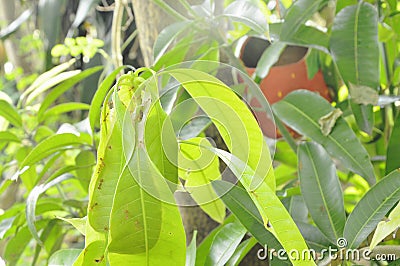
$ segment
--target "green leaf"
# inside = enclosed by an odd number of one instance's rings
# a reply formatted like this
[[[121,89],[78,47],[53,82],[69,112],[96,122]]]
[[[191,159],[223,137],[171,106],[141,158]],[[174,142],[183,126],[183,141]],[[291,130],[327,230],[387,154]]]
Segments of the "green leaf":
[[[101,266],[105,266],[107,265],[106,261],[106,257],[104,256],[104,252],[106,248],[106,244],[105,241],[101,240],[97,240],[88,244],[78,257],[74,264],[72,265],[77,266],[83,266],[92,265]]]
[[[56,106],[47,110],[40,119],[39,122],[41,122],[51,117],[59,116],[60,114],[78,110],[89,110],[90,106],[90,105],[84,103],[74,102],[70,102],[66,103],[63,103]]]
[[[81,218],[69,218],[57,217],[57,218],[66,222],[70,224],[76,229],[83,235],[86,235],[85,230],[87,219],[86,215],[85,217]]]
[[[34,187],[29,194],[26,203],[26,218],[28,227],[31,233],[37,242],[41,245],[43,245],[43,243],[38,234],[38,232],[35,226],[36,218],[36,208],[37,202],[41,194],[45,192],[50,188],[64,181],[73,177],[73,176],[69,174],[65,174],[58,177],[45,184],[39,185]]]
[[[400,171],[396,170],[385,177],[368,191],[357,204],[347,220],[344,230],[344,236],[348,243],[348,248],[357,248],[368,236],[375,228],[393,206],[395,204],[400,200]]]
[[[221,175],[219,171],[219,164],[218,157],[208,150],[203,149],[199,146],[197,146],[181,143],[179,147],[180,152],[178,156],[179,174],[181,178],[186,180],[184,187],[195,201],[211,218],[220,223],[222,223],[225,217],[225,206],[215,193],[211,185],[211,180],[221,179]],[[194,138],[187,141],[196,144],[211,147],[212,145],[204,138]]]
[[[49,259],[48,264],[50,266],[71,266],[78,257],[80,253],[83,250],[79,249],[60,249],[52,254]]]
[[[300,144],[298,149],[299,165],[299,175],[302,194],[308,209],[313,220],[322,233],[335,245],[338,239],[343,236],[343,231],[346,220],[345,212],[344,208],[343,195],[340,182],[336,174],[336,168],[324,148],[316,143],[313,142]]]
[[[314,251],[320,252],[323,250],[325,250],[328,246],[332,245],[328,239],[324,236],[318,228],[308,223],[300,222],[295,222],[298,227],[306,242],[310,248],[316,250]]]
[[[37,115],[38,116],[38,120],[41,121],[42,116],[48,109],[54,101],[60,97],[60,96],[79,82],[89,76],[103,69],[103,66],[97,66],[99,67],[94,67],[86,70],[67,80],[63,82],[59,85],[54,88],[44,99],[40,106],[40,108]]]
[[[5,142],[7,143],[11,142],[15,142],[20,143],[21,141],[17,136],[12,133],[8,131],[0,131],[0,142],[6,141]]]
[[[186,253],[186,261],[185,266],[195,266],[196,258],[196,241],[197,231],[194,231],[193,234],[192,240],[187,248]]]
[[[93,152],[93,151],[82,150],[75,158],[75,164],[77,168],[75,169],[76,173],[76,177],[85,191],[88,191],[89,184],[91,177],[93,173],[94,166],[96,162],[95,156]]]
[[[234,21],[242,23],[246,25],[256,32],[263,35],[268,36],[268,24],[267,19],[264,14],[259,7],[251,2],[247,1],[234,1],[227,7],[222,15],[228,17]]]
[[[32,14],[32,10],[31,9],[27,9],[29,10],[26,10],[17,18],[6,27],[0,31],[0,40],[4,40],[8,38],[10,35],[17,31],[22,24],[27,21]]]
[[[69,60],[69,61],[54,67],[48,71],[40,75],[21,95],[20,100],[21,102],[25,100],[27,96],[37,89],[38,87],[42,86],[45,82],[49,82],[53,77],[62,72],[66,70],[72,65],[76,62],[76,59]]]
[[[298,0],[292,4],[287,12],[282,28],[280,36],[281,40],[285,41],[291,38],[308,19],[316,12],[317,12],[320,7],[328,3],[328,0]]]
[[[268,74],[272,66],[278,61],[281,54],[285,48],[286,44],[282,42],[277,41],[277,42],[272,43],[263,53],[260,59],[257,64],[256,71],[256,76],[260,79],[261,79],[265,78]]]
[[[104,79],[97,89],[95,94],[92,99],[89,111],[89,115],[88,115],[92,132],[94,132],[95,125],[99,122],[101,106],[103,105],[104,100],[116,78],[118,74],[120,74],[123,69],[127,67],[121,66],[108,75],[106,79]]]
[[[346,84],[351,83],[357,85],[363,85],[375,89],[379,86],[379,59],[378,36],[378,17],[376,8],[368,3],[362,1],[355,5],[346,7],[339,12],[336,16],[333,24],[330,42],[330,48],[332,56],[336,63],[339,71]]]
[[[400,227],[400,203],[398,203],[396,207],[392,210],[388,217],[383,221],[379,222],[376,229],[370,244],[369,248],[372,250],[384,239],[393,232]]]
[[[225,265],[232,255],[243,238],[246,232],[246,230],[241,223],[235,221],[227,224],[217,232],[214,238],[211,246],[206,261],[204,265],[207,266],[221,266]]]
[[[7,120],[12,124],[17,127],[22,127],[22,121],[21,117],[15,107],[10,103],[4,100],[0,99],[0,116],[4,117]]]
[[[158,36],[154,44],[153,53],[155,63],[165,52],[173,41],[184,31],[188,28],[188,27],[193,25],[193,22],[188,20],[184,20],[186,21],[180,21],[172,24],[163,29]]]
[[[257,244],[257,240],[253,237],[250,238],[242,242],[234,252],[229,260],[226,265],[229,266],[239,265],[239,264],[252,248]]]
[[[69,149],[70,149],[74,146],[87,145],[91,145],[88,141],[83,138],[71,133],[60,133],[62,134],[57,134],[49,137],[45,139],[34,147],[30,153],[29,153],[21,164],[20,168],[22,169],[26,166],[31,166],[35,164],[41,160],[57,152],[63,151]]]
[[[212,182],[213,187],[217,193],[230,210],[243,225],[257,240],[261,245],[266,245],[271,248],[278,250],[282,248],[281,244],[277,241],[274,235],[269,231],[265,227],[261,216],[256,206],[246,191],[238,186],[232,186],[232,184],[225,181],[219,181],[217,180]]]
[[[400,164],[398,152],[400,149],[400,115],[397,115],[389,141],[387,149],[386,171],[386,175],[387,174],[396,169],[400,168]]]
[[[329,135],[332,130],[333,126],[334,127],[337,120],[343,113],[342,113],[341,109],[336,108],[331,112],[324,116],[319,119],[318,121],[320,125],[322,134],[325,136]]]
[[[297,250],[298,254],[302,254],[303,251],[308,249],[308,248],[302,236],[287,210],[276,195],[266,183],[262,183],[255,189],[250,189],[251,183],[260,178],[253,170],[237,157],[223,150],[213,148],[212,151],[226,164],[240,181],[256,206],[262,218],[265,227],[267,227],[267,223],[271,225],[270,230],[279,241],[284,249],[288,251]],[[298,260],[291,258],[292,265],[315,265],[314,261],[306,259],[304,260]]]
[[[176,69],[165,72],[174,77],[185,89],[211,119],[214,123],[231,153],[249,165],[263,179],[256,181],[265,182],[275,191],[275,178],[272,170],[270,171],[272,164],[268,147],[264,140],[263,135],[253,115],[246,105],[232,90],[219,80],[212,76],[203,72],[191,69]],[[255,187],[260,184],[253,183],[251,187]]]
[[[324,136],[321,131],[318,122],[320,118],[333,111],[334,108],[324,99],[315,93],[304,90],[298,90],[289,94],[282,100],[272,106],[273,111],[285,123],[298,132],[311,138],[316,142],[322,145],[332,157],[336,158],[346,167],[365,178],[371,184],[375,183],[375,178],[373,168],[368,154],[357,138],[352,130],[342,117],[338,118],[334,127],[328,136]]]

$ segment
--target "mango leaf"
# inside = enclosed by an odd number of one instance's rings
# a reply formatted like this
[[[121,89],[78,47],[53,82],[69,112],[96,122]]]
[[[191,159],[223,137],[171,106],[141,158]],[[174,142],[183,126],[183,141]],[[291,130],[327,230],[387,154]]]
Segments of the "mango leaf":
[[[330,41],[330,49],[334,60],[335,60],[342,77],[346,83],[350,82],[356,85],[363,85],[375,89],[379,86],[379,59],[378,36],[378,23],[377,10],[371,4],[364,2],[360,2],[356,5],[348,6],[343,9],[336,15],[332,29],[332,33]]]
[[[268,24],[267,19],[259,7],[255,4],[249,1],[233,1],[224,11],[223,16],[228,17],[234,21],[242,23],[246,25],[256,32],[263,35],[268,35]]]
[[[7,120],[12,124],[17,127],[22,127],[22,121],[21,117],[18,113],[18,112],[14,106],[8,102],[4,100],[0,99],[0,116],[4,117]]]
[[[343,236],[343,231],[346,220],[343,199],[343,195],[340,182],[336,174],[336,168],[324,148],[316,143],[312,142],[300,144],[298,149],[299,165],[299,171],[300,185],[303,197],[306,203],[307,207],[314,222],[324,235],[335,245],[338,239]]]
[[[236,221],[231,223],[226,224],[221,230],[217,232],[215,236],[205,263],[204,265],[211,266],[221,266],[225,265],[232,255],[243,238],[246,232],[246,230],[240,222]]]
[[[375,185],[361,198],[348,218],[344,230],[344,237],[348,243],[347,248],[357,248],[365,240],[387,213],[400,199],[400,171],[396,170],[385,177]]]
[[[285,123],[298,132],[311,138],[316,142],[322,145],[332,157],[336,158],[346,167],[363,177],[371,184],[375,183],[375,178],[373,168],[368,154],[357,138],[352,130],[342,117],[338,118],[334,127],[329,135],[324,136],[321,131],[318,122],[320,118],[333,111],[334,108],[324,99],[315,93],[304,90],[298,90],[289,94],[282,100],[272,106],[274,113]]]
[[[320,125],[322,134],[325,136],[329,135],[336,122],[337,119],[343,114],[341,110],[339,109],[334,109],[333,111],[322,117],[318,120],[318,121]]]
[[[62,134],[57,134],[49,137],[44,140],[34,147],[30,153],[29,153],[21,164],[20,168],[27,166],[31,166],[35,164],[41,160],[57,152],[66,150],[70,149],[74,146],[87,145],[91,145],[88,141],[74,134],[70,133],[60,133]]]
[[[76,260],[73,265],[76,266],[96,265],[101,266],[105,266],[107,265],[106,260],[106,256],[105,258],[104,253],[106,246],[106,244],[104,240],[98,240],[92,242],[85,247],[85,248],[80,254]]]
[[[238,186],[232,186],[232,184],[225,181],[216,180],[211,183],[216,192],[221,198],[230,210],[243,225],[255,238],[262,246],[266,245],[271,248],[278,250],[282,248],[281,244],[277,241],[274,235],[269,231],[265,227],[261,216],[256,206],[246,191]]]
[[[63,82],[52,90],[44,99],[40,106],[40,108],[37,115],[40,122],[41,120],[42,122],[41,117],[48,109],[55,100],[68,90],[70,89],[76,84],[80,81],[93,74],[99,71],[104,68],[101,66],[97,66],[99,67],[94,67],[83,71],[75,76]]]
[[[161,56],[164,55],[165,52],[168,48],[171,43],[185,30],[192,25],[193,25],[193,22],[188,20],[184,20],[186,21],[180,21],[172,24],[163,29],[158,36],[154,44],[153,53],[154,62],[158,61]]]
[[[57,218],[66,222],[70,224],[76,229],[83,235],[86,235],[85,230],[87,218],[86,216],[82,218],[69,218],[57,217]]]
[[[193,234],[192,240],[187,248],[186,253],[186,259],[185,266],[195,266],[196,258],[196,241],[197,231],[194,231]]]
[[[80,253],[83,250],[79,249],[60,249],[52,254],[49,259],[48,264],[50,266],[71,266],[78,257]]]
[[[191,69],[174,69],[166,72],[175,78],[185,89],[199,105],[202,109],[211,119],[214,123],[231,153],[246,163],[255,170],[258,176],[262,177],[262,180],[255,180],[258,182],[266,182],[274,192],[275,188],[275,179],[273,171],[270,171],[272,164],[268,147],[264,140],[262,133],[253,115],[246,105],[238,97],[231,89],[218,79],[206,73]],[[257,187],[259,183],[253,183],[251,187]]]
[[[400,168],[400,163],[398,155],[398,151],[400,150],[400,115],[397,115],[389,141],[387,149],[386,171],[386,175],[387,174],[396,169]]]
[[[278,61],[280,56],[284,49],[285,49],[286,45],[284,42],[277,41],[277,42],[272,43],[263,53],[260,59],[257,64],[256,71],[256,75],[259,81],[260,80],[264,78],[268,75],[268,74],[272,66]]]
[[[300,222],[296,221],[296,225],[297,225],[306,242],[310,248],[316,250],[314,251],[320,252],[325,249],[329,246],[332,245],[328,239],[324,236],[318,228],[308,223]]]
[[[178,163],[179,167],[179,176],[186,181],[184,186],[191,196],[196,202],[211,218],[220,223],[222,223],[225,217],[225,206],[215,193],[211,185],[212,180],[220,179],[221,175],[219,171],[219,164],[218,157],[208,150],[203,149],[199,146],[189,145],[190,144],[181,143],[179,147]],[[200,144],[211,147],[211,145],[206,138],[194,138],[187,141],[201,145]]]
[[[355,103],[351,98],[350,101],[350,107],[352,112],[354,116],[359,129],[368,134],[371,135],[374,127],[374,117],[373,106],[371,105],[367,105],[359,104]]]
[[[298,0],[292,4],[287,12],[282,28],[280,36],[281,40],[285,41],[291,38],[308,19],[316,12],[317,12],[320,7],[328,3],[328,0]]]
[[[96,92],[92,99],[89,111],[89,115],[90,126],[93,132],[94,132],[95,125],[99,122],[100,114],[101,107],[103,103],[105,98],[114,82],[117,75],[127,66],[121,66],[116,69],[111,73],[107,76],[107,78],[103,80],[96,91]]]
[[[34,91],[40,86],[44,83],[52,78],[58,74],[66,70],[76,62],[76,59],[71,59],[69,61],[54,67],[48,71],[42,74],[38,77],[35,80],[21,95],[20,98],[20,102],[24,101],[28,95]]]
[[[26,98],[26,105],[30,104],[40,95],[54,86],[58,84],[75,76],[81,72],[81,70],[73,70],[71,71],[63,72],[53,77],[52,77],[45,81],[32,91]]]
[[[252,169],[237,157],[223,150],[213,148],[209,150],[214,152],[231,170],[240,181],[256,206],[262,218],[265,228],[269,227],[271,231],[281,244],[284,249],[292,251],[297,249],[298,254],[302,254],[303,251],[308,249],[308,248],[302,236],[287,210],[276,195],[266,183],[261,183],[256,189],[250,189],[251,183],[255,181],[251,179],[260,179]],[[316,265],[313,261],[306,258],[303,260],[298,260],[290,258],[293,265]],[[224,193],[229,193],[229,191],[225,191]]]
[[[90,106],[90,105],[84,103],[74,102],[69,102],[67,103],[63,103],[51,108],[46,111],[40,119],[39,122],[41,122],[51,117],[59,116],[61,114],[73,111],[80,110],[89,110]]]
[[[8,131],[0,131],[0,142],[6,141],[5,142],[7,143],[11,142],[15,142],[20,143],[21,141],[17,136],[12,133]]]
[[[229,260],[226,265],[229,266],[239,265],[239,264],[252,248],[257,244],[257,240],[253,237],[250,238],[242,242],[237,248]]]
[[[393,232],[400,227],[400,203],[398,203],[396,207],[392,210],[388,217],[384,219],[384,221],[379,222],[372,239],[369,247],[371,251],[372,250],[384,239]]]
[[[37,230],[35,226],[36,218],[36,209],[37,201],[41,194],[45,192],[50,188],[64,181],[73,177],[73,176],[69,174],[65,174],[58,177],[45,184],[40,185],[33,188],[29,194],[29,195],[26,202],[26,218],[28,227],[31,233],[37,242],[41,245],[43,245],[43,243],[38,234]]]

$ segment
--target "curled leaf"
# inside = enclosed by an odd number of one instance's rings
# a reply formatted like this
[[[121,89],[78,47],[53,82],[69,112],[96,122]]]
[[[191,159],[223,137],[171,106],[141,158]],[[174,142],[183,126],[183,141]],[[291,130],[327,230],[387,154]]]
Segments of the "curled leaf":
[[[369,105],[367,104],[377,105],[378,103],[379,97],[378,92],[374,89],[367,86],[357,85],[350,83],[349,84],[349,89],[351,97],[354,102],[358,104]]]
[[[320,126],[321,131],[324,136],[328,136],[332,130],[335,125],[338,118],[343,114],[341,110],[339,109],[334,109],[334,110],[323,116],[318,120],[318,122]]]

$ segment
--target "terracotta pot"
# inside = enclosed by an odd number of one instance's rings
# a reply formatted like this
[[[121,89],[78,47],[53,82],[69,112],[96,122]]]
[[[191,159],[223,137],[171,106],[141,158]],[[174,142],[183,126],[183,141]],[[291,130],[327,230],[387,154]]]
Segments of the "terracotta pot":
[[[331,100],[328,88],[324,80],[321,70],[320,69],[310,81],[307,75],[307,69],[305,60],[308,52],[307,48],[296,46],[287,46],[281,55],[277,63],[271,68],[269,74],[260,82],[260,87],[270,105],[280,100],[292,91],[300,89],[304,89],[316,92],[329,101]],[[265,49],[270,45],[269,41],[254,37],[249,37],[245,42],[241,49],[240,58],[246,67],[247,71],[250,76],[254,73],[257,63]],[[280,135],[273,122],[264,112],[255,111],[256,117],[264,134],[271,138],[278,138]],[[254,97],[250,102],[251,106],[256,107],[261,106]],[[296,135],[294,131],[290,130],[292,135]]]

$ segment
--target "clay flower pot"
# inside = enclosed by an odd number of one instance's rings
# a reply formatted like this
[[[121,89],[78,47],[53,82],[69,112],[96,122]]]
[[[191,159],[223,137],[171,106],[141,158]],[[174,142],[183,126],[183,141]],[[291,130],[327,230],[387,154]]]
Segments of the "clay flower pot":
[[[321,70],[320,69],[310,81],[307,75],[307,69],[305,60],[308,52],[307,48],[296,46],[287,46],[281,55],[277,63],[271,68],[269,74],[260,82],[260,88],[270,105],[277,102],[294,90],[303,89],[309,90],[318,93],[323,97],[330,101],[331,100],[328,88],[324,80]],[[264,39],[253,37],[249,37],[245,42],[241,49],[240,58],[243,62],[250,76],[254,73],[259,59],[264,51],[271,43]],[[265,113],[256,111],[255,114],[257,119],[264,134],[271,138],[278,138],[280,135],[273,122]],[[257,107],[261,106],[254,97],[250,102],[251,106]],[[290,130],[291,134],[295,135],[294,131]]]

